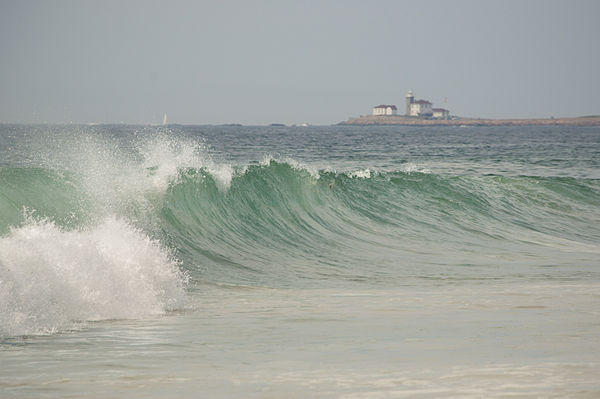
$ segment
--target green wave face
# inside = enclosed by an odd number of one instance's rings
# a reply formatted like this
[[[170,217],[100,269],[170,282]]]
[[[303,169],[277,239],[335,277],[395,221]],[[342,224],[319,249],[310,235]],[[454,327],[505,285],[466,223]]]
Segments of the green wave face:
[[[21,224],[28,214],[39,218],[48,217],[67,228],[83,223],[85,216],[85,201],[78,189],[72,174],[37,168],[0,168],[0,234],[6,234],[11,226],[15,226]]]
[[[348,280],[365,281],[397,275],[413,277],[444,274],[447,268],[472,264],[487,265],[508,264],[515,253],[549,253],[568,246],[593,248],[600,236],[597,210],[600,206],[600,184],[596,180],[567,178],[479,176],[450,176],[416,172],[389,172],[357,171],[353,173],[313,172],[289,163],[270,160],[266,164],[237,167],[226,185],[210,168],[179,168],[163,191],[132,190],[127,199],[120,198],[116,206],[98,208],[96,198],[90,194],[85,178],[74,173],[32,168],[0,168],[0,231],[6,235],[11,227],[25,223],[28,217],[49,219],[65,230],[81,229],[99,217],[98,209],[123,217],[171,250],[194,280],[252,284],[295,284],[299,281]],[[157,174],[156,168],[147,168],[144,173],[150,179]],[[439,265],[439,252],[446,254],[446,264]],[[478,260],[469,259],[477,251]]]

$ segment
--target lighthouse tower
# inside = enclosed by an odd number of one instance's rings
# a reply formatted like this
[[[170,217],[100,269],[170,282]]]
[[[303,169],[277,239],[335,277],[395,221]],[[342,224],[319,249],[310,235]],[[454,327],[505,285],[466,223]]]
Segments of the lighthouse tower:
[[[409,91],[406,95],[406,111],[405,115],[408,116],[412,115],[411,114],[411,106],[414,102],[414,96],[412,91]]]

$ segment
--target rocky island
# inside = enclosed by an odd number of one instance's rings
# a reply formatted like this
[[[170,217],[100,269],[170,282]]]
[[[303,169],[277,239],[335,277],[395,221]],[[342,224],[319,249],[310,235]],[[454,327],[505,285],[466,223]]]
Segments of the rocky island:
[[[341,125],[397,125],[420,126],[530,126],[534,125],[547,126],[600,126],[600,115],[594,116],[559,118],[517,119],[490,119],[453,117],[452,119],[434,119],[410,116],[392,115],[365,115],[338,123]]]
[[[577,117],[543,118],[526,118],[520,119],[514,118],[506,119],[472,118],[451,116],[449,110],[442,108],[433,108],[432,102],[422,99],[415,99],[413,92],[409,90],[405,97],[406,106],[404,115],[399,115],[397,105],[385,104],[375,106],[371,115],[364,115],[338,123],[342,125],[396,125],[419,126],[531,126],[535,125],[546,126],[600,126],[600,115],[594,115]]]

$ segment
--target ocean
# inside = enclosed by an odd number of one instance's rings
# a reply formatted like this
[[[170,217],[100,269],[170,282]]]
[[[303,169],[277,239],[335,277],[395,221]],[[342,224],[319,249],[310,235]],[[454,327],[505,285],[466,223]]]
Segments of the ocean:
[[[183,398],[411,398],[600,397],[600,127],[555,127],[251,126],[0,125],[0,398]]]

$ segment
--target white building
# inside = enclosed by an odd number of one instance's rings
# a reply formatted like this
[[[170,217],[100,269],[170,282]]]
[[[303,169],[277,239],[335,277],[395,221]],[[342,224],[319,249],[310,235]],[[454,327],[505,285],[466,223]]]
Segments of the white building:
[[[432,103],[426,100],[416,100],[411,103],[410,110],[410,116],[432,116],[433,114]]]
[[[396,115],[397,113],[397,107],[394,105],[379,105],[373,108],[373,115]]]
[[[427,117],[431,117],[443,119],[449,119],[449,111],[444,109],[438,108],[432,108],[432,103],[426,100],[415,100],[414,96],[412,91],[409,91],[406,96],[406,109],[405,116]]]
[[[449,117],[449,110],[448,110],[441,108],[434,108],[432,109],[433,115],[433,117],[437,119],[448,119]]]

